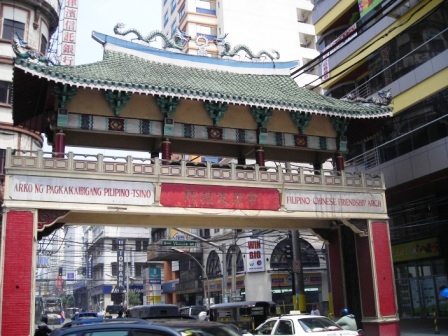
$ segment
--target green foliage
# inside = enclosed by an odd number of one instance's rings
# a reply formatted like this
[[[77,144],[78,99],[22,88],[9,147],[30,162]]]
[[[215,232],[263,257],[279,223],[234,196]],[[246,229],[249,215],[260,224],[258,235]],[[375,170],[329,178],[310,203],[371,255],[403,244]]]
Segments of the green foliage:
[[[74,307],[74,302],[75,300],[73,295],[65,295],[61,296],[63,307]]]
[[[130,292],[129,290],[129,297],[128,295],[129,301],[129,306],[134,306],[143,304],[142,303],[140,298],[140,294],[136,293],[136,292],[131,290]]]

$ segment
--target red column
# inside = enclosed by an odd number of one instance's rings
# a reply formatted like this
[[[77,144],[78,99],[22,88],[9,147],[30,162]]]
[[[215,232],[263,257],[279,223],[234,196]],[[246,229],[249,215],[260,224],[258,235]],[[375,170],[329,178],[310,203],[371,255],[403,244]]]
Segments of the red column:
[[[261,146],[257,148],[256,151],[255,156],[256,154],[256,165],[257,163],[260,167],[264,167],[265,165],[265,154],[264,150]]]
[[[1,331],[2,335],[33,335],[34,329],[32,311],[31,307],[34,306],[34,273],[35,267],[34,260],[35,248],[34,244],[36,227],[34,220],[35,217],[33,211],[28,211],[6,210],[3,222],[3,232],[4,252],[1,257],[3,265],[3,286],[1,287],[2,303],[2,308]]]
[[[343,171],[345,167],[344,166],[344,159],[342,154],[338,152],[335,158],[336,168],[337,171]]]
[[[343,274],[343,267],[344,267],[341,248],[341,241],[339,229],[331,230],[331,235],[328,254],[329,258],[329,267],[331,286],[331,290],[334,310],[333,314],[338,315],[341,309],[346,306],[345,297]]]
[[[167,164],[169,163],[164,160],[171,160],[172,153],[171,144],[170,140],[167,138],[163,140],[162,145],[162,162],[163,164]]]
[[[61,131],[54,135],[53,146],[53,152],[54,152],[53,156],[59,158],[64,158],[65,154],[65,134]]]
[[[361,298],[363,317],[363,328],[366,335],[382,335],[399,336],[400,332],[395,291],[391,250],[388,222],[371,222],[369,226],[369,233],[368,237],[362,237],[356,236],[356,248]]]

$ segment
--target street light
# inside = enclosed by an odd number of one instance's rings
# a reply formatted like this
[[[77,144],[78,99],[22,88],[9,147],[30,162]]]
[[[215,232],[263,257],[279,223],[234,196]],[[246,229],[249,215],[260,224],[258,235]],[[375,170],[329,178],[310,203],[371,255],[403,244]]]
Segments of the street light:
[[[206,286],[204,286],[204,293],[206,305],[208,308],[209,304],[209,299],[208,286],[209,285],[208,281],[208,277],[205,269],[202,265],[194,256],[189,253],[179,249],[173,248],[170,249],[172,250],[179,253],[188,255],[190,257],[199,265],[204,275],[206,282]]]

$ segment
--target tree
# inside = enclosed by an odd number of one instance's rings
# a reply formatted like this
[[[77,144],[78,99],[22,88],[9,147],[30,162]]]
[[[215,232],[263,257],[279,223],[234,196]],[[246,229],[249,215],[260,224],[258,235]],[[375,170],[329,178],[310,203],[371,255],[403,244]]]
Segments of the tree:
[[[73,307],[74,305],[74,296],[72,295],[63,295],[62,297],[61,295],[62,304],[63,302],[63,307]]]
[[[141,305],[142,303],[140,298],[140,294],[135,292],[135,291],[130,290],[128,296],[129,301],[128,305],[131,306]]]

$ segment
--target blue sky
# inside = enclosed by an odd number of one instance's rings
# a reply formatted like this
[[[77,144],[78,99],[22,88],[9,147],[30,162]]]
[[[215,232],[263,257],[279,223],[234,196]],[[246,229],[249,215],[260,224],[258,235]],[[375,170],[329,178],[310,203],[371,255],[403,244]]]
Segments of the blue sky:
[[[91,38],[92,31],[96,31],[113,36],[115,36],[113,29],[116,23],[124,23],[126,28],[136,28],[143,36],[154,30],[161,30],[161,10],[162,0],[79,0],[78,9],[77,36],[75,65],[90,63],[101,60],[103,51],[101,45]],[[135,36],[134,34],[130,34],[125,37],[118,37],[127,39]]]
[[[92,31],[97,31],[112,36],[116,36],[113,31],[114,26],[118,23],[124,23],[126,28],[135,28],[144,36],[150,32],[156,30],[161,30],[161,0],[79,0],[78,7],[77,38],[76,47],[75,64],[78,65],[91,63],[102,60],[103,54],[103,50],[102,46],[91,38]],[[119,155],[123,151],[114,151],[94,149],[67,147],[66,151],[80,152],[85,153],[98,153],[109,154],[113,153]],[[134,38],[135,34],[130,34],[125,37],[119,36],[119,38],[128,39]],[[45,140],[44,151],[51,151],[51,147],[48,146]],[[124,152],[123,157],[130,153]],[[155,43],[154,47],[158,47]]]

